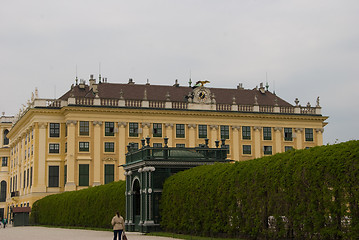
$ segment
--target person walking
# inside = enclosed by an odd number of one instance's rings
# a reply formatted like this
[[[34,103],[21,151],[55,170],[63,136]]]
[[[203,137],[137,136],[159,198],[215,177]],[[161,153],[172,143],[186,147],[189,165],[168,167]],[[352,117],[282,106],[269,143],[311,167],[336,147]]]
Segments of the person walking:
[[[118,235],[118,240],[122,240],[121,239],[122,232],[124,235],[125,226],[123,217],[118,213],[120,212],[116,212],[116,214],[112,219],[111,223],[113,227],[114,235],[114,236],[113,240],[116,240]]]

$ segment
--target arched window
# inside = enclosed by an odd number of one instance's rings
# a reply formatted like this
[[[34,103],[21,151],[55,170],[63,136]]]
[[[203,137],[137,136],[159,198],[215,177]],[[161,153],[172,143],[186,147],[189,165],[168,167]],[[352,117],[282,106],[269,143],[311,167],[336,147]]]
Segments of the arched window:
[[[1,181],[0,188],[0,202],[5,202],[6,200],[6,194],[7,188],[6,190],[7,186],[6,181]]]
[[[7,135],[9,131],[6,129],[5,131],[4,129],[3,137],[4,135],[3,144],[4,145],[8,145],[9,143],[9,138],[8,140]]]

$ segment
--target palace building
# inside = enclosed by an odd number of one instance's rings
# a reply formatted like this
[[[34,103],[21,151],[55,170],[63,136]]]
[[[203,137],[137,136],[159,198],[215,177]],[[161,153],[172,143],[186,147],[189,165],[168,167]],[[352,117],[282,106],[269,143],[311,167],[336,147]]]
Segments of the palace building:
[[[212,88],[205,82],[200,82],[195,86],[180,86],[177,81],[172,85],[136,84],[131,78],[126,84],[112,83],[100,77],[97,81],[92,75],[87,83],[82,80],[72,85],[70,90],[58,99],[39,99],[37,91],[15,118],[2,117],[0,125],[2,143],[0,151],[2,162],[0,175],[1,179],[0,214],[8,215],[11,207],[32,206],[33,202],[47,195],[67,191],[72,191],[125,179],[124,169],[120,166],[124,164],[128,145],[140,148],[142,139],[151,137],[151,147],[162,147],[166,138],[168,147],[191,148],[204,144],[206,138],[210,148],[216,148],[216,141],[225,139],[228,160],[242,161],[283,152],[293,148],[300,149],[323,145],[323,130],[327,117],[322,116],[318,98],[314,107],[309,104],[301,106],[296,98],[294,106],[268,90],[268,86],[261,85],[252,89],[244,89],[241,84],[232,89]]]

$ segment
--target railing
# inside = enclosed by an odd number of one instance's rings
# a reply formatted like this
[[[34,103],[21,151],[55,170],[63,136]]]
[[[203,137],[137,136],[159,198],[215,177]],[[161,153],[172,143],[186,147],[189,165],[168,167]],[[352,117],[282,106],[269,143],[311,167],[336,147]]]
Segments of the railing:
[[[76,102],[75,100],[76,105],[93,105],[94,100],[90,98],[76,98]]]
[[[241,112],[253,112],[253,106],[251,105],[239,105],[239,109],[237,109]]]
[[[2,116],[0,118],[0,123],[10,123],[14,121],[16,119],[14,117]]]
[[[185,148],[181,149],[177,148],[160,148],[148,147],[144,147],[144,148],[130,152],[126,154],[126,164],[132,163],[137,161],[146,160],[169,160],[174,161],[178,160],[183,161],[211,161],[226,160],[227,156],[227,148],[205,148],[201,147],[193,148]]]
[[[172,102],[172,108],[175,109],[187,109],[188,107],[188,103],[184,102]]]
[[[101,106],[118,106],[118,100],[116,99],[101,99]]]
[[[90,98],[82,97],[72,98],[71,97],[66,101],[62,100],[46,99],[37,99],[33,102],[15,119],[11,120],[11,117],[7,117],[3,116],[0,122],[12,121],[16,121],[25,113],[28,108],[37,107],[47,107],[60,108],[68,105],[101,106],[125,107],[144,108],[166,108],[190,110],[192,109],[192,105],[190,105],[186,102],[177,102],[155,101],[129,100],[125,100],[97,98]],[[211,109],[216,109],[216,111],[230,111],[249,112],[272,113],[301,114],[321,115],[321,107],[297,106],[279,107],[271,106],[265,105],[267,106],[242,105],[217,103],[212,105],[211,108],[203,108],[208,110]],[[216,108],[212,108],[213,105]],[[197,110],[199,108],[193,108]]]
[[[231,106],[233,105],[227,104],[216,104],[216,107],[217,111],[231,111]]]
[[[274,107],[272,106],[259,106],[259,112],[267,112],[271,113],[274,112]]]
[[[141,107],[142,105],[140,100],[126,100],[125,102],[125,106],[128,107]]]
[[[149,107],[152,108],[165,108],[165,102],[161,101],[149,101]]]

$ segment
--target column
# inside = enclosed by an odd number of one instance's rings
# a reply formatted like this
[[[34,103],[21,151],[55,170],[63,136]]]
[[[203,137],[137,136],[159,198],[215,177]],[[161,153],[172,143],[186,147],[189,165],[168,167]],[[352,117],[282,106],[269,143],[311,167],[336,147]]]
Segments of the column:
[[[143,122],[145,123],[142,123],[142,128],[143,128],[142,132],[143,134],[143,138],[149,137],[153,137],[152,136],[150,133],[150,128],[151,124],[147,122]]]
[[[118,122],[118,126],[119,130],[118,135],[119,133],[119,140],[117,144],[118,146],[118,154],[119,152],[118,161],[118,165],[121,165],[126,163],[126,141],[126,129],[127,123],[125,122]],[[117,168],[118,170],[119,168],[119,174],[115,176],[121,176],[124,171],[122,167]],[[115,168],[115,174],[117,171]],[[116,177],[115,180],[117,179]]]
[[[93,157],[94,176],[93,181],[93,186],[96,186],[101,185],[101,163],[102,165],[101,156],[101,145],[103,144],[101,140],[101,131],[102,121],[93,121],[94,131]]]
[[[254,157],[256,158],[260,158],[262,156],[261,151],[261,143],[260,132],[262,128],[262,127],[255,126],[254,128],[253,126],[254,132],[254,140],[253,138],[254,142]]]
[[[215,145],[215,141],[218,140],[222,140],[218,138],[218,133],[217,131],[219,127],[218,125],[210,125],[209,128],[210,126],[211,134],[210,142],[209,144],[211,148],[215,148],[216,147]]]
[[[4,147],[3,146],[4,138],[3,134],[5,129],[1,127],[0,128],[0,148]]]
[[[76,131],[76,127],[77,121],[71,120],[66,121],[68,133],[67,136],[67,182],[65,186],[65,191],[71,191],[76,190],[75,177],[75,155],[76,137],[75,139]]]
[[[324,128],[319,128],[315,129],[315,130],[317,134],[317,146],[322,146],[323,144],[323,136]]]
[[[302,149],[303,147],[303,128],[295,128],[294,130],[296,133],[296,147],[294,148],[298,149]]]
[[[47,123],[38,123],[38,129],[39,133],[38,138],[38,153],[37,170],[35,167],[37,165],[34,165],[34,170],[33,176],[34,180],[34,184],[32,188],[32,192],[46,192],[46,179],[45,175],[46,169],[46,155],[48,147],[47,141]],[[18,178],[18,185],[19,183],[19,176]],[[20,162],[20,157],[19,160]]]
[[[191,148],[195,147],[196,137],[196,124],[188,124],[189,132],[188,130],[189,140],[189,147]]]
[[[170,147],[174,147],[173,144],[173,128],[174,124],[172,123],[166,123],[165,125],[166,129],[166,133],[165,137],[169,138],[168,139],[168,146]]]
[[[153,214],[154,206],[153,190],[152,185],[152,177],[154,170],[155,172],[155,167],[144,167],[143,170],[144,172],[148,172],[147,176],[148,176],[146,183],[147,183],[147,187],[146,188],[147,190],[145,194],[147,202],[147,210],[146,219],[144,223],[144,225],[148,225],[146,226],[153,225],[154,223],[154,218],[153,220],[154,212]]]
[[[233,146],[232,150],[233,154],[232,153],[233,159],[231,160],[239,161],[240,151],[239,137],[240,135],[239,130],[240,132],[240,126],[232,126],[232,132]]]
[[[279,153],[285,151],[282,148],[282,140],[283,140],[282,136],[281,132],[282,134],[282,129],[284,128],[280,127],[274,127],[275,143],[276,148],[275,149],[275,153]]]

